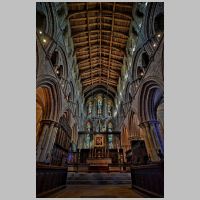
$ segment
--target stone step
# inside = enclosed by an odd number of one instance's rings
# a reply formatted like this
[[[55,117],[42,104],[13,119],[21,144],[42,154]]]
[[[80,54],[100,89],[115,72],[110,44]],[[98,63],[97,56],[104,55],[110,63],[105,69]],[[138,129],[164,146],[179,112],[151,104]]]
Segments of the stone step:
[[[81,179],[94,179],[98,178],[107,179],[107,178],[118,179],[122,178],[129,179],[131,178],[131,175],[129,174],[115,174],[109,173],[105,174],[95,173],[97,174],[92,173],[82,174],[76,173],[78,174],[70,174],[69,172],[68,177],[68,179],[78,179],[76,178]]]
[[[130,184],[131,186],[131,181],[129,180],[116,180],[118,181],[114,180],[69,180],[68,182],[67,180],[67,185],[87,185],[85,184],[90,185],[107,185],[105,184],[112,185],[126,184]]]
[[[131,184],[131,174],[129,173],[69,173],[67,179],[67,184],[75,184],[79,185],[86,184],[96,184],[94,185],[101,184],[99,185],[104,184]]]

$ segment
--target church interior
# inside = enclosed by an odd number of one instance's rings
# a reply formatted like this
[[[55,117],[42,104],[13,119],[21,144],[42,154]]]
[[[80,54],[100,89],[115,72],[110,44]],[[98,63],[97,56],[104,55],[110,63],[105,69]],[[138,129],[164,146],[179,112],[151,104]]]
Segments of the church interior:
[[[99,198],[133,198],[164,197],[164,2],[36,2],[36,9],[36,193],[36,197],[65,198]]]

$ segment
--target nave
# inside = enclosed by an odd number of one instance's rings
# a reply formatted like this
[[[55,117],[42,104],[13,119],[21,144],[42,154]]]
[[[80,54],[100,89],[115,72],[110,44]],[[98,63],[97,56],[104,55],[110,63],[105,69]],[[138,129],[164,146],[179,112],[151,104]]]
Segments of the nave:
[[[36,9],[36,152],[36,197],[77,197],[81,198],[88,197],[122,198],[153,197],[164,197],[164,191],[164,3],[159,2],[36,2]]]

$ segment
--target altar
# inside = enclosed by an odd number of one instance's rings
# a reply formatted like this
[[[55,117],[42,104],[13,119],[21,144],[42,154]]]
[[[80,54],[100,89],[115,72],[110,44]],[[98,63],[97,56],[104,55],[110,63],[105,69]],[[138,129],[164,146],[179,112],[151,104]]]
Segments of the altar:
[[[86,163],[94,166],[103,165],[107,165],[112,163],[112,159],[110,158],[87,158],[87,159]]]
[[[86,164],[88,165],[91,170],[91,167],[96,168],[108,167],[114,164],[119,164],[122,152],[120,148],[120,132],[114,132],[110,133],[110,132],[88,134],[87,132],[80,132],[79,135],[78,145],[79,149],[80,156],[79,157],[79,163]]]

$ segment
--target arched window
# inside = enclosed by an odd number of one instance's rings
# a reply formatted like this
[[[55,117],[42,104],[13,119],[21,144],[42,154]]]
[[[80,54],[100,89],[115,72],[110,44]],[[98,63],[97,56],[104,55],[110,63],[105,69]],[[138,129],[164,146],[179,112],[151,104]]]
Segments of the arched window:
[[[112,149],[113,147],[113,134],[108,134],[108,145],[109,149]]]
[[[112,102],[110,101],[109,100],[107,105],[108,111],[108,116],[112,116]]]
[[[111,122],[109,122],[108,125],[108,132],[112,132],[113,126]]]
[[[88,104],[88,113],[86,114],[91,115],[92,113],[92,103],[91,100]]]
[[[87,121],[86,126],[86,130],[89,132],[91,132],[92,128],[92,125],[90,121]]]
[[[87,134],[85,140],[85,148],[90,148],[90,134]]]
[[[102,114],[102,96],[98,96],[97,99],[97,115],[100,117]]]

